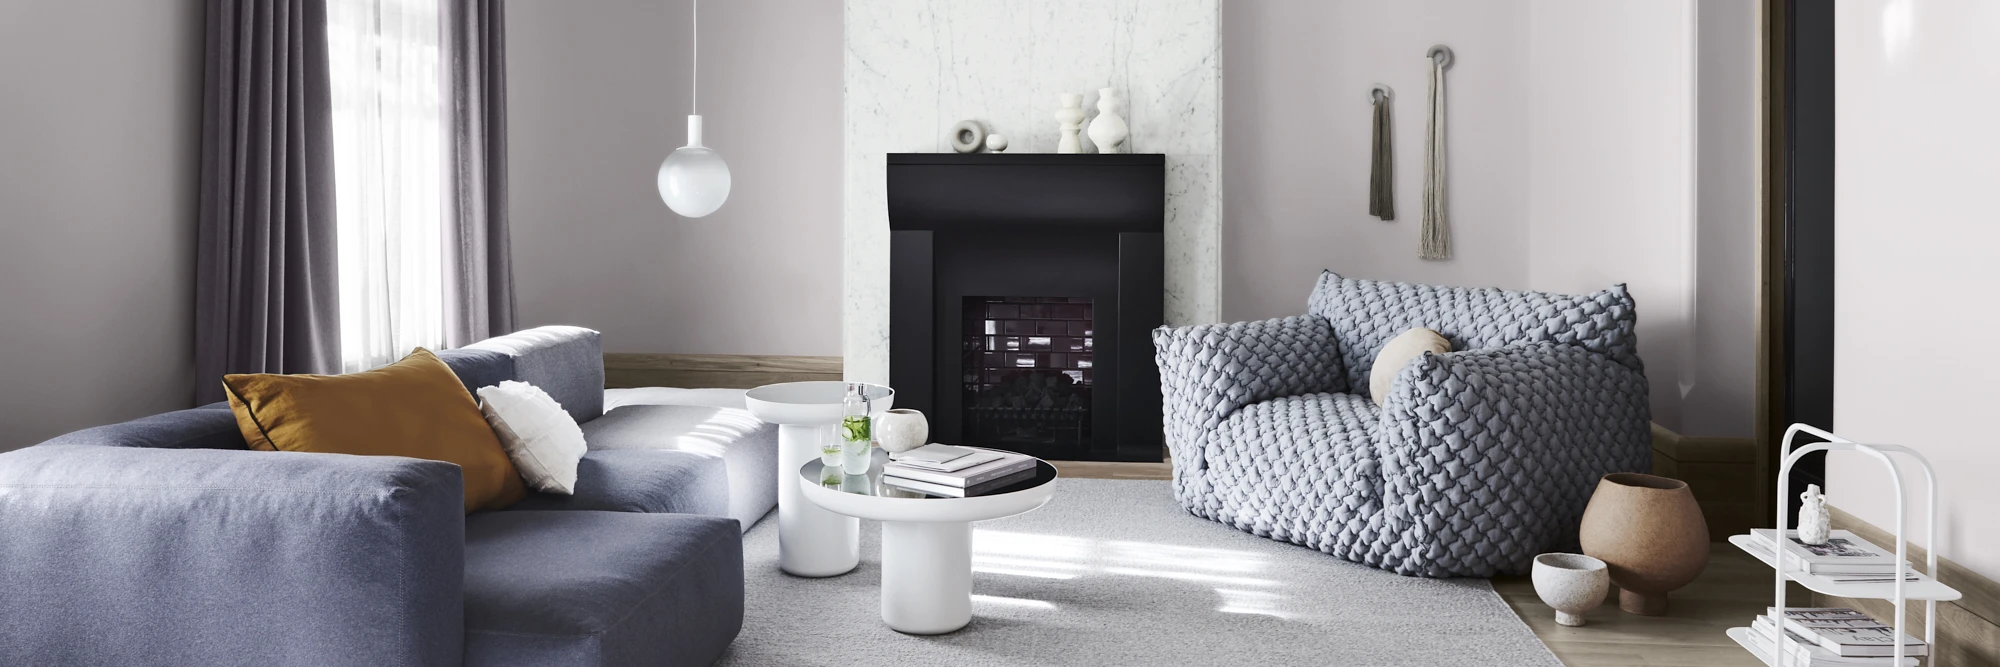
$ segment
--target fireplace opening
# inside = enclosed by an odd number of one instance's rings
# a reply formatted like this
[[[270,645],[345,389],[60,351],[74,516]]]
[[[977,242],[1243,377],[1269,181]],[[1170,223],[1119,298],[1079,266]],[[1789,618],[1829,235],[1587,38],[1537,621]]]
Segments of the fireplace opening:
[[[1091,440],[1094,337],[1093,299],[1072,297],[971,296],[963,298],[963,425],[969,441],[998,446],[1060,446],[1087,447]]]

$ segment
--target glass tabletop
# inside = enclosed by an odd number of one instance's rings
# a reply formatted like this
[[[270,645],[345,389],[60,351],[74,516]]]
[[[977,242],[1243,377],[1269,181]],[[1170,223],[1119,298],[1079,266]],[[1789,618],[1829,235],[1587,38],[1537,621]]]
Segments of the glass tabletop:
[[[817,458],[806,463],[800,470],[801,477],[826,489],[864,496],[911,499],[955,499],[961,496],[939,495],[897,485],[883,479],[884,465],[890,461],[887,452],[878,448],[872,451],[871,464],[866,474],[849,475],[840,467],[827,467]],[[1052,482],[1058,476],[1054,465],[1036,458],[1032,476],[1013,483],[987,489],[962,497],[977,497],[999,495],[1026,490]]]

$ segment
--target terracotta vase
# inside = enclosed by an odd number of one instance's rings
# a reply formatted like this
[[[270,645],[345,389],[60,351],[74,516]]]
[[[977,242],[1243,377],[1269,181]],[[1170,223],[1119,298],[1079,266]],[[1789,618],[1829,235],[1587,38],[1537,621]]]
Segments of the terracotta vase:
[[[1603,476],[1582,518],[1579,537],[1584,553],[1607,563],[1611,581],[1620,588],[1620,609],[1630,613],[1652,616],[1663,615],[1667,609],[1667,594],[1691,582],[1703,571],[1708,559],[1709,538],[1705,518],[1685,482],[1640,473],[1616,473]]]

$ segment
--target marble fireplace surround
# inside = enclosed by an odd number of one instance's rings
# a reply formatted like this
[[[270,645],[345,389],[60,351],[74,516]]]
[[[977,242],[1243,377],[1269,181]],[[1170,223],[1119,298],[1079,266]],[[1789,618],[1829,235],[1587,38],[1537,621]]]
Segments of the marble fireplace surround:
[[[1083,93],[1093,116],[1098,88],[1111,87],[1125,94],[1130,151],[1166,155],[1165,318],[1169,324],[1212,322],[1219,319],[1220,185],[1220,83],[1219,0],[847,0],[845,8],[845,170],[843,232],[843,347],[848,380],[889,382],[890,274],[885,175],[887,154],[949,152],[948,131],[959,120],[975,119],[1010,140],[1009,153],[1053,153],[1059,134],[1053,115],[1060,92]]]

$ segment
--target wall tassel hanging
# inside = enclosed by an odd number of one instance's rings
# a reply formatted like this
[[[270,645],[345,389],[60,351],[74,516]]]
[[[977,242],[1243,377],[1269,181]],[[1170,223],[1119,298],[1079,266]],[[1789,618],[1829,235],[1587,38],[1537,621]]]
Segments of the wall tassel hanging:
[[[1393,163],[1391,121],[1390,89],[1378,83],[1371,91],[1370,95],[1373,105],[1372,143],[1368,209],[1370,215],[1385,221],[1394,221]]]
[[[1453,54],[1445,45],[1435,45],[1427,53],[1430,67],[1425,164],[1426,173],[1424,187],[1420,258],[1427,260],[1445,260],[1451,257],[1450,236],[1446,212],[1445,156],[1446,152],[1444,71],[1452,64]]]

